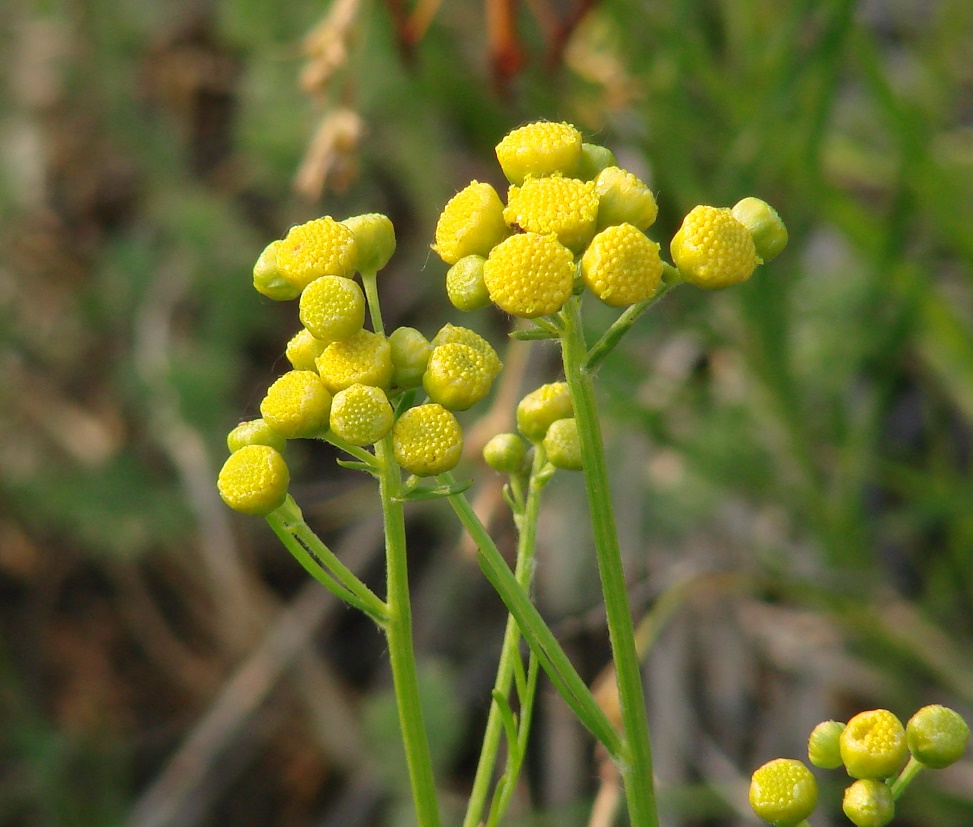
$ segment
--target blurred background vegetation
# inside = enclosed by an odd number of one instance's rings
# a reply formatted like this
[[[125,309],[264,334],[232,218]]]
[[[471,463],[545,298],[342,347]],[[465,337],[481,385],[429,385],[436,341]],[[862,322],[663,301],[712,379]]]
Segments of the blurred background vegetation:
[[[776,204],[791,229],[791,246],[743,287],[710,296],[682,287],[640,323],[600,372],[600,393],[634,603],[650,644],[645,663],[657,771],[667,825],[749,824],[745,784],[752,769],[775,755],[799,757],[813,723],[884,705],[904,719],[924,703],[942,702],[973,715],[973,6],[966,0],[579,0],[569,3],[445,0],[429,24],[394,0],[194,0],[4,0],[0,24],[2,50],[0,231],[0,825],[261,825],[347,827],[409,823],[381,636],[304,577],[260,520],[234,517],[214,494],[227,429],[254,414],[297,324],[295,307],[271,304],[250,288],[250,267],[265,244],[308,217],[384,211],[395,221],[400,248],[381,281],[386,320],[432,333],[448,320],[477,328],[501,347],[509,320],[485,312],[460,319],[444,300],[442,264],[427,252],[439,208],[473,177],[502,186],[491,149],[509,128],[539,118],[570,120],[653,186],[663,211],[652,233],[664,245],[693,204],[729,205],[751,193]],[[467,793],[504,617],[446,510],[433,503],[410,511],[417,620],[429,714],[448,809]],[[579,481],[567,475],[550,487],[542,529],[537,598],[584,674],[595,681],[608,656]],[[582,825],[613,781],[561,703],[543,688],[531,762],[512,823]],[[296,496],[323,537],[378,588],[382,577],[374,491],[321,446],[289,447]],[[512,399],[557,374],[554,352],[506,350],[507,376],[491,411],[467,415],[474,500],[508,548],[512,533],[499,499],[499,481],[475,461],[477,442],[510,423]],[[919,779],[903,800],[896,824],[938,827],[973,824],[973,760]],[[830,774],[815,825],[839,824],[840,778]],[[515,20],[520,40],[483,22]],[[610,317],[591,306],[594,330]]]

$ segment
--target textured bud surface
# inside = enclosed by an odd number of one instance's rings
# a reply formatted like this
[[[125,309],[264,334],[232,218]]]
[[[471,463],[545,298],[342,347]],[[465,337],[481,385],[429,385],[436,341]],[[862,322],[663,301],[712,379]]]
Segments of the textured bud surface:
[[[357,269],[362,272],[375,272],[381,269],[388,263],[396,248],[396,241],[393,224],[387,216],[379,213],[370,213],[351,217],[339,222],[352,232],[356,240],[357,250]]]
[[[366,309],[364,293],[356,282],[348,278],[333,276],[323,276],[310,283],[301,294],[299,309],[299,318],[306,329],[317,339],[327,342],[341,341],[350,337],[363,328]]]
[[[577,252],[583,249],[595,234],[598,211],[598,201],[594,183],[556,175],[537,179],[529,176],[521,187],[511,186],[508,195],[508,203],[503,212],[503,217],[507,224],[518,230],[543,234],[555,233],[563,245]]]
[[[428,403],[408,409],[397,420],[392,431],[393,451],[397,463],[408,472],[420,476],[431,476],[449,471],[457,465],[461,457],[463,445],[462,429],[453,414],[438,404]]]
[[[576,420],[572,417],[554,421],[549,426],[542,442],[548,460],[554,467],[565,470],[581,471],[583,467],[579,435]]]
[[[658,207],[654,194],[642,181],[633,174],[616,166],[610,166],[601,171],[595,180],[595,190],[599,200],[597,223],[599,229],[618,224],[628,223],[643,231],[654,223],[658,214]]]
[[[842,810],[851,822],[858,827],[883,827],[893,820],[895,812],[895,802],[890,788],[883,782],[871,779],[857,780],[845,790],[842,803]]]
[[[839,742],[841,733],[845,728],[845,723],[834,721],[828,721],[817,724],[809,736],[808,745],[808,757],[813,765],[827,769],[835,769],[842,766],[842,761]]]
[[[620,224],[603,229],[592,241],[581,259],[581,275],[587,287],[601,300],[610,306],[619,307],[631,305],[649,299],[656,291],[662,278],[663,266],[659,252],[660,246],[630,224]]]
[[[467,345],[478,351],[485,359],[485,366],[492,379],[495,379],[502,369],[502,364],[496,351],[488,341],[470,328],[454,325],[447,323],[437,333],[433,339],[432,344],[434,348],[441,345],[453,343]]]
[[[484,266],[484,278],[491,300],[501,309],[515,316],[529,318],[552,314],[561,309],[572,293],[576,269],[571,251],[558,242],[555,236],[524,233],[509,237],[491,251]]]
[[[445,263],[452,265],[465,256],[474,255],[486,256],[493,247],[508,235],[509,231],[503,219],[503,204],[499,196],[491,185],[474,181],[450,199],[443,210],[437,224],[433,249]]]
[[[302,328],[288,343],[285,350],[285,355],[293,368],[297,370],[309,370],[316,371],[315,361],[327,346],[328,342],[317,339],[306,329]]]
[[[289,483],[289,473],[286,463],[280,453],[272,447],[264,445],[247,445],[234,452],[226,461],[219,474],[217,485],[221,497],[228,506],[243,513],[264,517],[284,503]]]
[[[227,437],[227,449],[232,453],[248,445],[260,444],[269,446],[282,453],[286,446],[286,439],[272,430],[261,417],[253,420],[242,422],[230,431]]]
[[[582,137],[580,132],[571,124],[540,121],[525,125],[508,133],[496,147],[496,155],[507,180],[518,185],[529,175],[537,177],[559,172],[566,175],[574,174],[580,159],[582,147]]]
[[[333,399],[330,416],[330,425],[333,433],[347,442],[357,446],[368,446],[380,441],[391,429],[393,421],[393,409],[384,391],[380,388],[356,383],[337,393]]]
[[[527,447],[524,441],[517,433],[502,433],[494,436],[485,444],[483,451],[483,457],[488,466],[501,473],[513,474],[518,472],[522,469],[526,455]]]
[[[357,249],[354,235],[350,230],[327,216],[293,227],[279,244],[276,250],[276,264],[280,275],[297,290],[301,291],[313,280],[325,275],[352,277],[357,265]]]
[[[813,811],[817,803],[818,792],[816,780],[808,768],[801,761],[779,758],[766,763],[753,773],[749,793],[750,802],[755,814],[777,827],[793,827],[808,817]]]
[[[468,345],[453,342],[433,347],[422,381],[423,387],[431,400],[451,410],[465,410],[483,399],[489,392],[496,374],[488,358],[475,348]]]
[[[573,408],[568,386],[566,382],[556,382],[543,385],[524,396],[518,404],[516,411],[517,428],[532,442],[540,442],[544,437],[550,425],[555,421],[573,416]]]
[[[861,712],[849,720],[839,739],[841,757],[849,776],[861,779],[885,779],[896,773],[904,764],[908,756],[908,750],[905,731],[899,719],[888,710],[881,709]]]
[[[701,205],[694,208],[685,218],[669,246],[673,261],[686,281],[703,289],[717,289],[730,286],[747,280],[759,262],[750,231],[737,220],[729,209]]]
[[[363,329],[347,339],[330,344],[315,361],[322,380],[331,393],[335,393],[357,382],[363,384],[386,388],[390,385],[394,369],[392,361],[390,344],[384,336]]]
[[[490,304],[490,297],[483,278],[483,267],[485,260],[484,256],[470,255],[462,258],[450,267],[446,275],[446,289],[448,297],[453,306],[462,311],[466,312],[479,309]]]
[[[906,734],[909,750],[915,758],[927,767],[938,769],[951,765],[961,758],[966,750],[971,730],[963,717],[950,708],[940,705],[930,705],[918,710],[906,724]]]
[[[331,401],[331,395],[318,375],[311,371],[295,370],[284,374],[271,385],[260,406],[262,417],[270,428],[286,439],[309,438],[317,436],[327,430]]]

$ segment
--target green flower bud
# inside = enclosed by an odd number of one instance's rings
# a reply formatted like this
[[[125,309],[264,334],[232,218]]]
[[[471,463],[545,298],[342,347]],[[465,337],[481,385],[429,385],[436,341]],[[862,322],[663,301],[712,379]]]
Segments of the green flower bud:
[[[788,232],[777,211],[763,200],[753,197],[747,197],[738,202],[732,209],[732,215],[750,231],[758,257],[764,262],[772,260],[784,249],[788,241]]]
[[[288,342],[285,351],[285,356],[295,370],[306,370],[317,371],[315,362],[330,342],[316,339],[307,329],[303,328]]]
[[[248,445],[256,444],[270,446],[282,454],[286,445],[286,439],[272,430],[262,418],[242,422],[229,432],[227,436],[227,447],[231,453],[235,452]]]
[[[381,269],[388,263],[396,248],[396,241],[393,224],[387,216],[377,213],[370,213],[351,217],[339,222],[352,232],[356,239],[358,252],[357,269],[364,273],[374,273]]]
[[[432,351],[432,345],[420,331],[411,327],[399,327],[389,335],[389,341],[394,369],[392,380],[392,386],[403,389],[415,387],[420,384]]]
[[[479,255],[469,255],[462,258],[450,267],[446,275],[446,289],[449,300],[458,309],[465,312],[480,309],[490,304],[490,297],[483,276],[484,257]]]
[[[549,426],[542,442],[548,461],[555,467],[560,469],[578,471],[583,470],[580,442],[576,420],[572,417],[554,421]]]
[[[253,268],[253,285],[258,292],[272,300],[285,301],[293,299],[300,295],[300,288],[285,279],[281,274],[277,266],[276,259],[277,250],[281,242],[273,241],[265,248],[259,257]]]
[[[813,730],[808,740],[808,757],[813,765],[827,769],[835,769],[843,765],[840,751],[840,736],[845,728],[845,723],[834,721],[827,721],[818,724]]]
[[[643,231],[654,223],[658,214],[658,206],[654,195],[650,189],[633,174],[613,165],[601,171],[595,179],[595,190],[599,200],[597,220],[598,229],[602,230],[607,227],[627,223]]]
[[[391,430],[393,422],[393,409],[384,391],[377,387],[356,383],[334,395],[330,416],[331,431],[340,438],[353,445],[360,446],[371,445],[378,442]]]
[[[435,232],[435,243],[431,248],[450,266],[466,256],[475,254],[486,256],[493,247],[509,235],[509,230],[503,219],[503,204],[498,194],[490,184],[473,181],[446,204],[439,218]]]
[[[965,752],[970,735],[970,729],[965,720],[956,711],[941,705],[931,705],[922,708],[913,715],[906,725],[906,736],[909,749],[917,761],[930,768],[940,769],[955,763]]]
[[[540,443],[543,439],[553,421],[573,417],[573,408],[567,382],[556,382],[544,385],[527,394],[519,403],[516,410],[516,419],[518,428],[531,442]]]
[[[223,466],[219,474],[217,485],[221,497],[228,506],[242,513],[260,516],[265,516],[282,505],[286,497],[290,479],[287,465],[280,453],[268,445],[247,445],[232,453]]]
[[[351,279],[338,276],[323,276],[310,283],[301,294],[299,309],[299,318],[306,329],[316,338],[325,342],[343,341],[361,330],[364,323],[366,308],[364,293],[357,283]]]
[[[433,347],[422,381],[423,387],[431,400],[450,410],[466,410],[487,396],[496,375],[488,359],[478,350],[471,346],[457,343],[448,343]]]
[[[766,763],[753,773],[749,793],[750,804],[757,816],[777,827],[794,827],[808,817],[814,810],[817,804],[818,792],[816,780],[808,768],[798,760],[778,758]]]
[[[323,383],[332,394],[357,383],[383,388],[389,387],[394,371],[389,340],[384,336],[362,329],[347,339],[329,344],[315,362]]]
[[[881,781],[870,779],[857,780],[845,790],[842,803],[842,811],[856,827],[883,827],[891,821],[895,813],[895,802],[890,787]]]
[[[610,149],[599,145],[583,142],[578,167],[574,177],[587,181],[595,179],[601,171],[608,167],[616,166],[616,158]]]
[[[582,148],[582,136],[574,126],[566,123],[554,123],[541,121],[525,125],[508,133],[496,147],[496,155],[506,178],[511,184],[520,185],[529,176],[537,177],[559,173],[570,176],[574,174],[580,161]]]
[[[332,397],[318,375],[312,371],[295,370],[284,374],[271,385],[260,406],[263,419],[272,430],[286,439],[313,438],[327,431]]]
[[[463,441],[462,429],[453,414],[438,404],[428,403],[411,408],[405,411],[394,424],[392,432],[393,453],[397,463],[409,473],[419,476],[433,476],[453,469],[458,463],[462,455]]]
[[[840,754],[848,774],[854,778],[865,779],[885,779],[898,772],[908,758],[908,750],[904,728],[898,718],[888,710],[881,709],[862,712],[850,719],[839,738]]]
[[[485,445],[483,451],[483,457],[488,466],[501,473],[512,474],[520,472],[523,468],[527,450],[526,444],[518,434],[512,433],[502,433],[494,436]]]

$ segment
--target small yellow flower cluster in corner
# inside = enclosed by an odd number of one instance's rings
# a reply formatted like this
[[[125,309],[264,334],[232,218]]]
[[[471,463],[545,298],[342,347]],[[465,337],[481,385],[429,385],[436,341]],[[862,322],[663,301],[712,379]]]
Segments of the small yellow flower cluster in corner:
[[[614,307],[630,306],[650,299],[657,291],[665,272],[659,244],[646,235],[659,213],[652,191],[632,173],[618,167],[609,149],[583,141],[581,133],[568,123],[535,122],[511,131],[496,147],[496,156],[509,183],[506,205],[491,184],[473,181],[446,204],[438,222],[433,250],[450,266],[445,282],[449,299],[464,312],[493,304],[511,315],[530,319],[557,313],[575,292],[586,288],[604,303]],[[761,200],[749,196],[730,209],[699,205],[687,215],[669,248],[680,279],[705,289],[723,288],[747,280],[758,265],[776,256],[787,243],[787,231],[776,212]]]
[[[808,757],[811,764],[822,769],[843,768],[854,781],[846,788],[842,803],[843,812],[856,827],[885,827],[895,815],[895,802],[918,772],[924,768],[941,769],[958,761],[966,751],[970,734],[969,726],[956,711],[941,705],[930,705],[918,710],[905,725],[888,709],[862,711],[847,722],[825,721],[815,727],[808,740]],[[815,808],[818,794],[817,783],[812,773],[800,760],[779,758],[768,762],[753,773],[750,789],[750,802],[756,814],[776,827],[795,827],[805,821]]]
[[[498,354],[487,341],[470,329],[446,324],[431,341],[415,328],[401,327],[389,333],[364,327],[369,309],[368,291],[355,280],[356,273],[373,280],[395,251],[395,237],[391,222],[384,215],[369,214],[338,221],[326,216],[292,228],[282,240],[272,242],[260,256],[253,270],[254,286],[262,295],[275,300],[299,299],[300,328],[284,350],[292,369],[271,384],[260,405],[261,418],[236,426],[226,440],[231,454],[218,477],[218,491],[229,506],[244,513],[266,515],[284,503],[289,483],[288,467],[282,456],[287,439],[324,438],[349,451],[353,458],[370,458],[355,451],[376,445],[391,434],[392,452],[399,466],[418,477],[443,473],[457,466],[463,447],[463,432],[453,412],[465,410],[488,395],[502,367]],[[429,398],[421,404],[395,406],[406,392],[422,388]]]

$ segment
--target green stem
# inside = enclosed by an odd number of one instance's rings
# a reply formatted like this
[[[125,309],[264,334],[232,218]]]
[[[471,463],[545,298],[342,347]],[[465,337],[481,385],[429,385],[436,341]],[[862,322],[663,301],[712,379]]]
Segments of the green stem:
[[[384,335],[384,326],[381,313],[377,287],[377,271],[361,272],[362,281],[372,324],[373,332]]]
[[[891,785],[891,790],[894,800],[897,800],[916,776],[924,769],[924,765],[911,755],[910,758],[903,770]]]
[[[393,457],[391,437],[387,436],[375,448],[380,467],[380,491],[383,509],[386,546],[388,620],[385,625],[397,707],[418,823],[419,827],[438,827],[440,820],[430,751],[421,708],[413,643],[403,504],[400,500],[401,472]]]
[[[551,474],[540,474],[547,461],[539,449],[535,454],[523,512],[518,521],[519,536],[514,577],[525,592],[529,593],[533,577],[537,527],[541,493]],[[504,729],[502,715],[497,702],[492,701],[478,763],[464,821],[462,827],[477,827],[481,822],[495,768],[496,759]],[[516,663],[520,658],[520,633],[515,618],[511,614],[507,621],[494,687],[504,698],[509,697]],[[526,710],[532,703],[533,697],[519,696],[522,729]],[[506,783],[513,785],[516,779],[508,778]],[[517,745],[510,745],[512,751]]]
[[[606,610],[608,628],[616,672],[624,736],[624,758],[619,767],[623,780],[632,827],[657,827],[658,821],[653,782],[651,752],[639,660],[635,645],[634,630],[616,528],[592,377],[585,363],[587,354],[581,322],[580,299],[573,296],[564,307],[565,331],[561,339],[564,370],[571,394],[579,438],[594,539]]]

